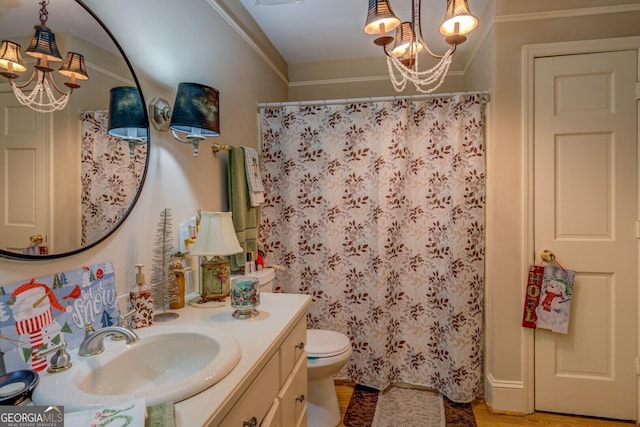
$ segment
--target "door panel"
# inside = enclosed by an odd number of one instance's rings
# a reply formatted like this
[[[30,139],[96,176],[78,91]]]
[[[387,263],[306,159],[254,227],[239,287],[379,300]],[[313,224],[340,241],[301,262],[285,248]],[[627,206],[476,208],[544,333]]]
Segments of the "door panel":
[[[540,58],[535,59],[534,196],[534,238],[537,253],[550,248],[565,268],[576,270],[569,331],[566,335],[540,330],[535,331],[535,410],[635,420],[637,408],[635,361],[637,342],[637,247],[635,228],[637,213],[637,153],[635,88],[637,63],[637,50]]]
[[[29,245],[29,237],[39,233],[45,235],[49,234],[49,208],[48,193],[49,185],[47,155],[48,140],[47,134],[49,114],[39,113],[21,105],[12,93],[0,93],[0,105],[4,105],[0,114],[0,234],[7,247],[1,248],[15,252]]]

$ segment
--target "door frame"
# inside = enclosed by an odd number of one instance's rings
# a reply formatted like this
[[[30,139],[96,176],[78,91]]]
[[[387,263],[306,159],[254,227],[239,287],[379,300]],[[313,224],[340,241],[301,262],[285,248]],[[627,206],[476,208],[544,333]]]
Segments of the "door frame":
[[[522,163],[525,187],[523,216],[526,227],[523,242],[524,247],[521,263],[521,277],[526,277],[529,265],[536,262],[539,255],[535,253],[534,240],[534,175],[533,161],[534,141],[534,82],[535,74],[534,63],[536,58],[541,57],[629,50],[639,50],[638,54],[640,59],[640,37],[626,37],[591,40],[524,45],[522,52],[522,116],[522,127],[524,146]],[[524,328],[523,371],[523,380],[525,413],[531,413],[535,412],[534,339],[534,330]],[[636,82],[636,89],[637,99],[640,98],[640,84]],[[636,134],[638,147],[640,145],[640,128]],[[522,287],[521,301],[525,298],[526,287]],[[640,401],[637,409],[638,414],[636,420],[640,420]],[[640,337],[638,337],[638,345],[637,354],[640,354]],[[638,395],[640,400],[640,381],[638,381]],[[637,116],[636,129],[640,127]],[[637,320],[640,331],[640,315]],[[637,285],[640,290],[640,278]],[[640,299],[637,306],[640,307]]]

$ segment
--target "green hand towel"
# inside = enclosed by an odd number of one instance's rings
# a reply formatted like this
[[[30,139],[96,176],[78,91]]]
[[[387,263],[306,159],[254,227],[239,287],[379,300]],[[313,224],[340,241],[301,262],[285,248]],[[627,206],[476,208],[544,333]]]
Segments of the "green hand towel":
[[[229,152],[228,173],[228,188],[229,206],[231,210],[233,222],[239,242],[243,249],[242,253],[231,256],[231,267],[232,271],[242,269],[246,261],[246,254],[249,253],[257,254],[257,243],[259,208],[251,206],[249,198],[244,155],[244,150],[240,147],[232,147]]]
[[[174,403],[169,402],[147,407],[147,416],[145,420],[145,427],[175,427],[175,422]]]

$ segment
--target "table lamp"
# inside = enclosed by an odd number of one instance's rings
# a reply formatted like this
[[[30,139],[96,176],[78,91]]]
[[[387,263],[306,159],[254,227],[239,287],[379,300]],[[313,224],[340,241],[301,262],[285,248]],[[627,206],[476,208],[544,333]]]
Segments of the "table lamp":
[[[213,300],[222,301],[230,292],[230,261],[220,257],[222,256],[231,255],[244,251],[238,241],[232,220],[232,212],[201,212],[201,218],[196,240],[190,252],[191,255],[196,255],[206,257],[201,264],[201,303]]]

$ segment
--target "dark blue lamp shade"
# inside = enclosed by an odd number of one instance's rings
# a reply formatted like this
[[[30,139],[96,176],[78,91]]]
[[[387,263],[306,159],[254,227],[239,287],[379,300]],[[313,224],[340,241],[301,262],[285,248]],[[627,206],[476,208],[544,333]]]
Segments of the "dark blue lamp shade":
[[[192,134],[197,128],[204,137],[220,135],[219,112],[219,92],[215,89],[205,85],[194,83],[179,83],[170,123],[170,128],[175,131],[187,134]]]
[[[179,83],[170,123],[170,128],[177,132],[184,133],[188,135],[196,133],[206,137],[220,135],[219,112],[219,92],[215,89],[205,85],[194,83]]]
[[[110,92],[108,134],[126,141],[129,143],[131,159],[135,157],[135,145],[140,145],[146,143],[148,135],[148,124],[145,112],[139,91],[136,87],[113,87]]]

